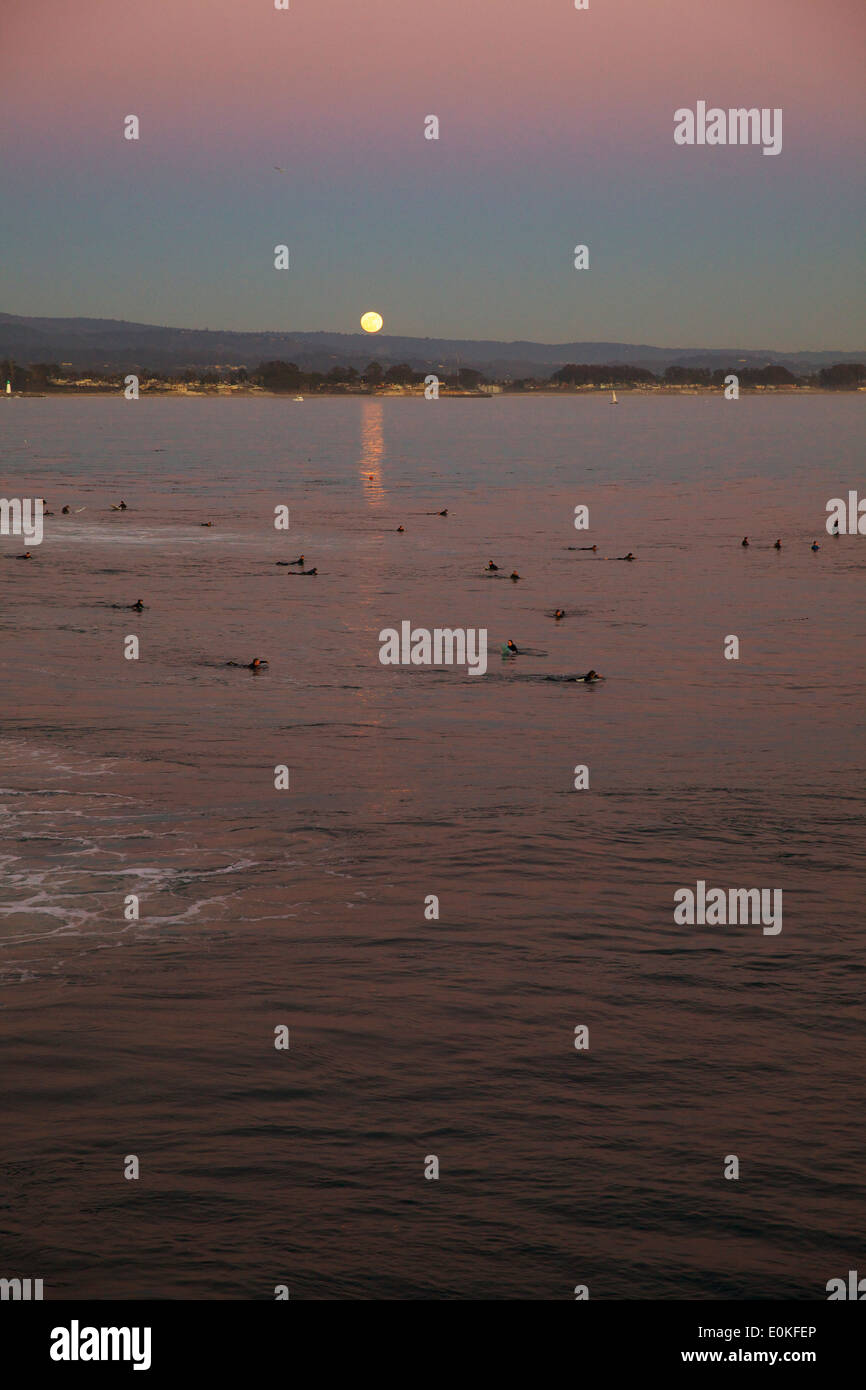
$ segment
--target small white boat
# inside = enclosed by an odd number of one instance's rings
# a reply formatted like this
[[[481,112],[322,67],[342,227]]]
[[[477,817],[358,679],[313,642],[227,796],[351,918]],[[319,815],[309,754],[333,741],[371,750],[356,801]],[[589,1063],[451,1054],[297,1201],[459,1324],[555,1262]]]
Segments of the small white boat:
[[[304,401],[304,397],[299,395],[294,398],[293,398],[295,402],[302,402]]]
[[[614,404],[618,404],[616,393],[614,389],[611,394],[611,401],[610,403]]]

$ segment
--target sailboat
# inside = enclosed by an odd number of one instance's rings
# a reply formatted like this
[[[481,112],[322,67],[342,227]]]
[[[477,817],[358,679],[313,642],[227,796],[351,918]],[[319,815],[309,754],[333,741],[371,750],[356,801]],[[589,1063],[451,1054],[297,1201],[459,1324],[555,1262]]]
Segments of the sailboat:
[[[616,394],[615,390],[612,390],[611,397],[611,401],[610,403],[614,404],[618,403]]]

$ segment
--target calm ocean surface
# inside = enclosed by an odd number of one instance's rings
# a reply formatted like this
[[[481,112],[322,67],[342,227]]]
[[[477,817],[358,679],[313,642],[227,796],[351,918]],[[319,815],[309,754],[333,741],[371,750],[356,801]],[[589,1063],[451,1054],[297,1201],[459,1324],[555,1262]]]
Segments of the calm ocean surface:
[[[47,498],[46,539],[26,564],[20,538],[0,536],[0,1062],[4,1095],[0,1174],[0,1275],[43,1277],[46,1298],[270,1299],[286,1283],[293,1299],[570,1299],[579,1283],[596,1299],[825,1299],[825,1282],[864,1265],[864,995],[866,538],[826,535],[826,501],[863,484],[863,395],[746,398],[645,396],[471,400],[0,400],[0,483],[4,495]],[[378,631],[406,620],[423,627],[487,627],[489,673],[381,666]],[[702,879],[710,886],[781,888],[784,928],[675,926],[673,893]],[[591,687],[542,680],[592,667],[609,679]],[[319,574],[302,579],[273,563],[302,553]],[[573,530],[576,504],[590,506],[590,533]],[[140,660],[123,660],[123,637],[140,636]],[[291,768],[291,790],[274,791],[274,766]],[[140,921],[124,920],[124,897],[140,895]],[[575,765],[589,765],[590,790],[573,790]],[[723,1179],[725,1155],[739,1156],[740,1181]],[[740,661],[723,659],[726,635],[739,635]],[[125,1155],[139,1156],[141,1179],[123,1179]],[[292,511],[288,533],[272,527],[280,502]],[[426,895],[440,896],[440,920],[424,920]],[[278,1024],[291,1029],[290,1051],[273,1048]],[[578,1024],[589,1026],[589,1052],[573,1048]],[[425,1156],[436,1154],[440,1181],[424,1180]],[[262,674],[225,666],[268,657]],[[533,653],[502,661],[507,638]],[[565,547],[597,542],[597,556]]]

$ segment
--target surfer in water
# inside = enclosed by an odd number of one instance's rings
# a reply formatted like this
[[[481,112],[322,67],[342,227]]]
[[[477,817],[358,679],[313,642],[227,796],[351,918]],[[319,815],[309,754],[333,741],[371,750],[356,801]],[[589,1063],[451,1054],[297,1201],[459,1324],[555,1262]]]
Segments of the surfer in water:
[[[500,567],[491,560],[489,560],[486,568],[489,571],[498,571]]]
[[[565,611],[559,608],[554,611],[553,618],[558,621],[565,617]]]
[[[748,536],[745,536],[741,542],[741,546],[748,547],[750,543]]]
[[[305,562],[305,557],[302,555],[295,560],[290,562],[279,561],[274,563],[277,565],[286,567],[291,566],[303,566]]]
[[[227,666],[242,669],[246,669],[256,671],[268,666],[269,662],[265,659],[254,658],[252,662],[247,664],[230,661],[226,663]]]
[[[774,544],[773,548],[777,550],[781,550],[782,546],[780,539],[777,539]]]
[[[591,546],[582,546],[580,547],[570,546],[566,548],[570,551],[584,551],[597,552],[597,545],[593,545]]]
[[[577,683],[585,683],[590,684],[606,678],[592,669],[583,676],[550,675],[544,677],[545,680],[554,682]]]

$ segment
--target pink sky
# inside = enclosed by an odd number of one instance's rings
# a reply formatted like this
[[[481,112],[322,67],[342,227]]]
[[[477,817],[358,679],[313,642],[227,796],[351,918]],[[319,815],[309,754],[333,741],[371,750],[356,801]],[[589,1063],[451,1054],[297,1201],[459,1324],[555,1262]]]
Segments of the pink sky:
[[[683,342],[791,347],[860,347],[864,336],[856,289],[862,278],[862,133],[866,119],[866,2],[850,0],[591,0],[588,12],[562,0],[295,0],[287,13],[265,0],[29,0],[0,15],[0,127],[6,193],[0,307],[11,312],[135,318],[195,326],[353,328],[362,309],[378,306],[393,332],[450,336]],[[756,150],[675,147],[673,112],[701,100],[712,106],[783,108],[783,150],[771,160]],[[292,241],[294,274],[273,280],[273,246]],[[575,278],[570,248],[592,242],[592,273]],[[127,114],[141,119],[141,141],[122,139]],[[422,138],[428,113],[441,120],[440,141]]]
[[[5,108],[20,117],[18,140],[26,152],[35,139],[49,160],[74,144],[82,161],[116,142],[117,120],[132,111],[146,123],[149,149],[163,161],[185,161],[191,151],[206,163],[261,146],[304,151],[340,164],[380,147],[383,159],[417,158],[418,114],[438,113],[445,132],[465,153],[507,163],[517,150],[581,149],[642,159],[660,152],[658,128],[667,136],[674,108],[703,98],[720,105],[782,106],[790,122],[819,137],[830,158],[849,154],[863,127],[864,101],[852,102],[863,66],[866,11],[860,0],[731,0],[725,5],[690,0],[591,0],[588,12],[575,11],[570,0],[440,0],[428,6],[399,0],[292,0],[289,12],[277,12],[267,0],[150,0],[140,7],[109,0],[42,0],[3,19]]]

